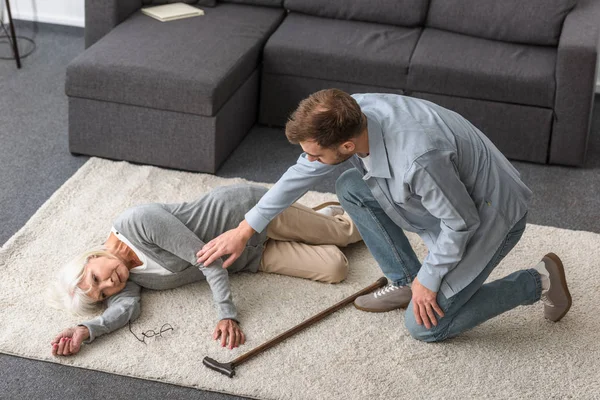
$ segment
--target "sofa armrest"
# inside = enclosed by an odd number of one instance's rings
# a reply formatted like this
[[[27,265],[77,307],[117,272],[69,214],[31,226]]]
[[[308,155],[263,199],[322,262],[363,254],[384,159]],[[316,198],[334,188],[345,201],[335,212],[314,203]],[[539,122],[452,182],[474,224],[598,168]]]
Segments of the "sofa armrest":
[[[577,5],[565,19],[558,47],[556,70],[555,118],[550,147],[549,162],[555,164],[583,166],[585,161],[585,156],[590,129],[596,81],[597,65],[600,43],[600,1],[594,0],[579,0]]]
[[[89,47],[109,32],[117,25],[123,21],[134,12],[141,8],[142,4],[142,0],[85,0],[85,48]]]

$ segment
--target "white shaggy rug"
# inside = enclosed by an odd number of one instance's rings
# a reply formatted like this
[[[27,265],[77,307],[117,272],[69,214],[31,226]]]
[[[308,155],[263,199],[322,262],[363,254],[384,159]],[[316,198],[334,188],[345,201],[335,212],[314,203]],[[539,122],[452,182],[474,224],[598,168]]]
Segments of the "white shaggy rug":
[[[439,344],[425,344],[411,339],[403,324],[403,311],[375,314],[361,312],[349,306],[239,367],[233,380],[201,365],[205,355],[225,363],[375,281],[381,274],[365,246],[360,243],[347,249],[351,269],[347,280],[337,286],[262,273],[234,275],[230,281],[247,340],[246,345],[234,351],[223,349],[210,338],[217,321],[208,286],[204,282],[163,292],[143,291],[141,317],[131,325],[137,334],[169,323],[175,329],[142,345],[126,328],[100,338],[71,358],[53,358],[50,343],[56,333],[80,320],[45,307],[42,297],[45,286],[62,263],[85,248],[102,243],[110,229],[112,219],[128,206],[148,202],[174,202],[194,199],[214,187],[241,181],[207,175],[174,171],[93,158],[54,194],[16,235],[0,250],[0,352],[69,365],[174,384],[265,399],[520,398],[596,398],[600,392],[600,235],[531,225],[518,245],[495,272],[495,278],[537,263],[541,256],[550,250],[561,256],[566,266],[574,303],[570,313],[558,324],[543,320],[541,303],[508,312],[455,339]],[[308,193],[301,201],[309,206],[336,198],[333,194]],[[416,236],[409,236],[421,258],[426,250]]]

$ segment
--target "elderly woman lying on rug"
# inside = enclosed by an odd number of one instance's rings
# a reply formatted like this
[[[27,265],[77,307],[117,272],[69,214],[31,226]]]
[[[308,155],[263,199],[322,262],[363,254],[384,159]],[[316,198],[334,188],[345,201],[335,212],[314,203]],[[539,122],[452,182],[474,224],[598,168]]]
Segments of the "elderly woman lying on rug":
[[[198,263],[197,253],[206,242],[235,226],[267,191],[262,187],[247,185],[234,185],[216,189],[196,201],[176,204],[146,204],[133,207],[120,214],[114,222],[112,230],[102,249],[86,252],[63,268],[56,282],[49,291],[51,306],[68,310],[80,315],[96,310],[101,302],[106,302],[106,310],[99,316],[62,332],[52,341],[52,354],[65,356],[78,353],[82,342],[89,343],[99,336],[117,330],[139,316],[140,287],[157,290],[174,288],[188,283],[206,280],[211,288],[219,319],[213,338],[231,349],[244,343],[245,337],[237,322],[237,312],[233,303],[229,285],[228,272],[269,272],[333,283],[343,280],[346,276],[348,261],[338,247],[362,240],[351,219],[342,216],[343,210],[330,207],[318,212],[296,203],[272,221],[265,233],[254,235],[239,258],[226,270],[221,259],[207,266]]]

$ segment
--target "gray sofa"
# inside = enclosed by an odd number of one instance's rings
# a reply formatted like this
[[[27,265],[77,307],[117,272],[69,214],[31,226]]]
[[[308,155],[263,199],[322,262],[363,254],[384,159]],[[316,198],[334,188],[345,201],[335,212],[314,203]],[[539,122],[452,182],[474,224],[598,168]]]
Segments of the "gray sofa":
[[[281,127],[300,100],[316,90],[335,86],[349,92],[393,92],[427,99],[459,112],[484,131],[510,159],[579,166],[584,164],[593,103],[600,30],[600,0],[377,0],[229,0],[207,7],[214,0],[200,0],[206,16],[162,23],[140,14],[141,0],[115,0],[98,2],[87,0],[86,5],[86,51],[68,66],[66,89],[69,100],[69,144],[72,152],[196,171],[214,172],[255,122]]]

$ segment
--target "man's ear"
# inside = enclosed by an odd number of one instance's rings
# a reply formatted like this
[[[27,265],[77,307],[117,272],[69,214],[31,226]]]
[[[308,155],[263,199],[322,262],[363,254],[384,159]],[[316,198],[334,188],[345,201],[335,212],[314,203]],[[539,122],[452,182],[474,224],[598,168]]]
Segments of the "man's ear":
[[[339,147],[340,152],[341,152],[344,154],[349,154],[354,153],[355,149],[355,144],[352,140],[348,140],[348,141],[342,143]]]

